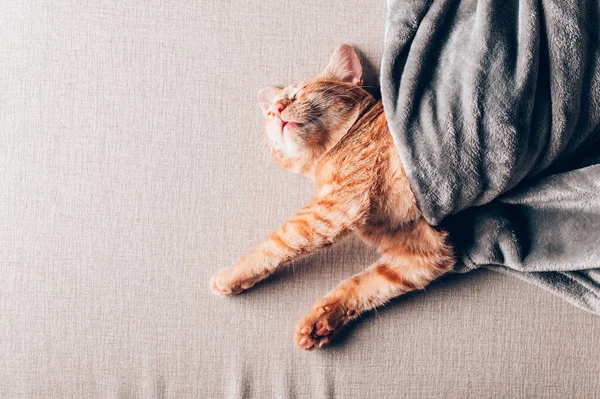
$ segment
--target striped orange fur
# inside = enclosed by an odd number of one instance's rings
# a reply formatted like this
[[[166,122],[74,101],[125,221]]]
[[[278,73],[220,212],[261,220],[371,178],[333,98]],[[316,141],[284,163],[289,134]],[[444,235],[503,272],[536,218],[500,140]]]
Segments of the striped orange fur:
[[[266,117],[266,130],[273,158],[282,167],[305,175],[316,182],[316,195],[311,202],[231,267],[214,274],[210,287],[219,295],[236,294],[250,287],[293,259],[333,243],[346,234],[355,232],[368,244],[378,249],[382,258],[364,271],[343,281],[315,305],[297,325],[294,342],[300,347],[308,350],[326,345],[343,326],[363,313],[409,291],[420,289],[452,268],[454,260],[446,233],[428,224],[421,216],[388,128],[382,104],[360,87],[362,71],[358,58],[350,46],[342,45],[337,49],[325,71],[317,78],[281,89],[268,87],[259,93],[259,101]]]

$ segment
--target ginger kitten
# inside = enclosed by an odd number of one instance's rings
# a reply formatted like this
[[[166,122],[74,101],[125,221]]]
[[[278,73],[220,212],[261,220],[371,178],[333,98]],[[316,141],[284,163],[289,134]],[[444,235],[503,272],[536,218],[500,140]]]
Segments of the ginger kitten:
[[[316,195],[312,201],[231,267],[214,273],[210,288],[219,295],[237,294],[249,288],[292,260],[334,242],[348,233],[355,232],[368,244],[378,249],[382,257],[365,270],[343,281],[315,305],[298,324],[295,333],[295,344],[308,351],[327,344],[342,327],[362,313],[384,304],[391,299],[407,292],[424,288],[430,282],[452,269],[454,258],[446,233],[431,226],[421,217],[387,124],[382,104],[361,88],[362,67],[353,49],[347,45],[340,45],[324,72],[317,77],[282,89],[269,87],[259,91],[258,100],[266,118],[266,132],[272,157],[281,167],[310,177],[316,183]]]

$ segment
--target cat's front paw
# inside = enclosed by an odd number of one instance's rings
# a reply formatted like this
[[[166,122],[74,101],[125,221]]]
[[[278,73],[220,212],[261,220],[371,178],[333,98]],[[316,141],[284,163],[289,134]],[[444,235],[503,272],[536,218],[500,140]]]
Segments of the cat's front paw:
[[[210,286],[212,291],[219,296],[229,296],[238,294],[250,288],[267,275],[266,271],[258,275],[251,273],[249,276],[241,272],[239,267],[234,267],[215,272],[211,280]]]
[[[340,300],[321,300],[313,308],[298,324],[296,329],[295,340],[296,345],[305,350],[310,350],[322,347],[330,342],[335,334],[341,330],[349,321],[357,317],[356,310],[343,304]]]
[[[229,296],[240,293],[243,289],[237,278],[235,276],[230,269],[224,269],[218,271],[213,274],[210,284],[210,287],[213,292],[214,293],[220,296]]]

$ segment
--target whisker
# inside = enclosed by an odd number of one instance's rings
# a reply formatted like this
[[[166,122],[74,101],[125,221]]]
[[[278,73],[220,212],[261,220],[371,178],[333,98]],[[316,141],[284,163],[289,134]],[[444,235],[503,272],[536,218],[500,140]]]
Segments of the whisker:
[[[378,321],[381,319],[376,307],[373,308],[375,314]]]

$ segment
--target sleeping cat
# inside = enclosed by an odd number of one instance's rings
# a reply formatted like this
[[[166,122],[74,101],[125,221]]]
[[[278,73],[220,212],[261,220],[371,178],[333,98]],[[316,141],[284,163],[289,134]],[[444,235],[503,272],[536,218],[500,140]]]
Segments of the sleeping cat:
[[[361,88],[362,67],[354,50],[346,44],[337,48],[324,72],[315,78],[281,89],[269,86],[258,93],[258,100],[266,119],[266,132],[272,157],[283,168],[305,175],[315,182],[317,191],[313,200],[230,268],[214,273],[210,288],[219,295],[237,294],[251,287],[294,259],[330,244],[354,231],[368,244],[378,249],[382,257],[364,271],[345,280],[318,302],[313,307],[298,324],[295,333],[295,344],[308,351],[326,345],[339,330],[362,313],[384,304],[394,297],[422,288],[451,269],[455,262],[447,233],[429,225],[420,214],[389,130],[381,102]]]

